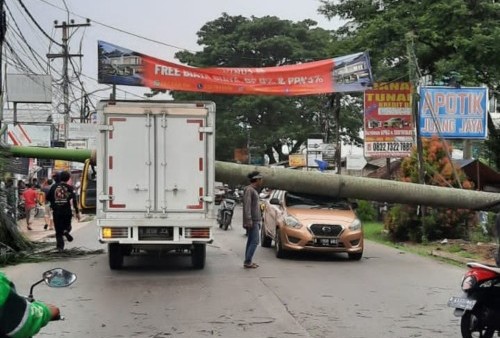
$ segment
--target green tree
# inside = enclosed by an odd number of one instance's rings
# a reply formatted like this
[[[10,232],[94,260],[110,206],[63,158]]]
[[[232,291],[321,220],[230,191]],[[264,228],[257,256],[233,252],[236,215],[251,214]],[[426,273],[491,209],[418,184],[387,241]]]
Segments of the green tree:
[[[333,109],[327,105],[329,97],[325,95],[293,97],[219,95],[174,92],[173,97],[180,100],[193,99],[211,100],[217,103],[216,126],[216,159],[221,160],[233,160],[233,149],[250,146],[253,154],[268,154],[273,164],[273,152],[278,153],[281,161],[287,157],[282,152],[282,145],[291,145],[297,148],[311,133],[331,135],[334,123],[331,119]],[[193,53],[186,51],[179,52],[175,55],[181,62],[197,67],[257,67],[278,66],[329,58],[336,42],[329,31],[317,27],[317,23],[311,20],[294,22],[271,16],[246,18],[242,16],[230,16],[224,13],[221,17],[204,25],[198,33],[198,44],[203,47],[202,51]],[[351,109],[342,109],[342,137],[346,143],[359,145],[362,141],[358,136],[361,125],[360,105],[350,104]],[[351,107],[357,107],[354,113]]]
[[[351,50],[366,49],[370,52],[375,81],[390,81],[408,78],[408,62],[406,42],[407,33],[411,33],[414,38],[414,50],[421,74],[431,76],[436,83],[452,77],[463,85],[476,86],[486,84],[496,96],[500,90],[500,24],[500,3],[487,0],[439,0],[405,1],[383,0],[378,1],[358,0],[329,1],[321,0],[319,11],[329,18],[342,18],[346,23],[334,33],[348,40]],[[500,139],[491,122],[489,126],[490,134],[494,136],[487,144],[494,163],[500,169]]]
[[[385,220],[385,225],[395,240],[409,240],[419,241],[423,238],[431,240],[442,238],[461,238],[466,235],[469,226],[474,225],[473,219],[475,212],[468,210],[457,210],[441,208],[426,208],[425,216],[422,220],[417,217],[418,210],[417,206],[397,206],[391,209],[389,215]],[[423,155],[425,171],[424,183],[430,185],[468,189],[473,189],[474,185],[459,168],[455,167],[448,156],[452,151],[451,145],[438,139],[436,136],[432,138],[423,140]],[[415,148],[411,155],[402,161],[399,180],[419,184],[418,161],[418,155]]]

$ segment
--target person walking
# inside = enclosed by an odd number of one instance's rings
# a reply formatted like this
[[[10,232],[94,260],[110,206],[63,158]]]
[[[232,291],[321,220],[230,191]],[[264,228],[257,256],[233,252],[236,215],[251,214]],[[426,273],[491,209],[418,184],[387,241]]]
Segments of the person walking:
[[[54,226],[53,219],[52,210],[50,206],[50,203],[48,199],[48,195],[53,184],[53,180],[49,178],[49,179],[46,180],[41,189],[44,195],[44,218],[45,222],[44,229],[47,230],[54,230]]]
[[[70,242],[74,240],[70,233],[72,228],[71,223],[73,214],[71,206],[73,205],[76,219],[80,222],[80,216],[77,202],[73,186],[72,186],[67,183],[70,178],[70,173],[67,171],[62,171],[59,176],[60,181],[52,186],[48,195],[48,200],[53,212],[53,220],[55,228],[56,238],[56,246],[58,251],[61,252],[64,250],[64,240],[63,235]]]
[[[31,218],[33,210],[36,208],[38,201],[38,192],[35,187],[30,183],[27,184],[27,188],[23,193],[23,197],[25,205],[25,213],[27,228],[28,230],[32,230],[31,226]]]
[[[253,257],[259,242],[259,233],[261,225],[262,216],[261,213],[259,197],[259,193],[263,183],[263,177],[258,171],[254,171],[247,175],[247,176],[250,181],[249,185],[245,187],[243,195],[243,226],[247,231],[247,240],[245,252],[244,268],[257,268],[259,265],[253,262]]]

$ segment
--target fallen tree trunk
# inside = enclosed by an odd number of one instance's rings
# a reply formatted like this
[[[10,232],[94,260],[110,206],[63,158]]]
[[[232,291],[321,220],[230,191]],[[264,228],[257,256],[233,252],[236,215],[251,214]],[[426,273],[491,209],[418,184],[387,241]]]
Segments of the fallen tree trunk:
[[[382,202],[464,209],[500,211],[500,194],[494,193],[425,185],[403,182],[332,174],[313,171],[306,171],[278,168],[253,166],[222,162],[216,162],[215,173],[216,181],[235,185],[242,184],[248,184],[247,174],[254,170],[260,171],[264,176],[264,187],[275,188],[291,191],[331,196],[335,196]]]

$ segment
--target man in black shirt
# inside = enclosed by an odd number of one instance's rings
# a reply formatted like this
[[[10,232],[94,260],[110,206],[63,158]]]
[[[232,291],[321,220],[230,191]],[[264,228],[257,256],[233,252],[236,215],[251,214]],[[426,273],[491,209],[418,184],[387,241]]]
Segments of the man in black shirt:
[[[71,242],[73,238],[70,234],[71,230],[72,212],[71,203],[73,204],[73,208],[75,212],[75,216],[80,222],[80,216],[76,197],[73,186],[72,186],[67,183],[70,178],[70,172],[64,171],[59,174],[60,181],[52,186],[48,195],[48,200],[53,211],[53,218],[56,236],[56,245],[59,252],[63,251],[64,247],[64,241],[63,236],[65,236],[67,240]]]

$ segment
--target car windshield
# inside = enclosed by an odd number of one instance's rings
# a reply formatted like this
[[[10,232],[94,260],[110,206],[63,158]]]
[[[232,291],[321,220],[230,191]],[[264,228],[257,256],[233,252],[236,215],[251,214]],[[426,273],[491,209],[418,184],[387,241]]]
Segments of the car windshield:
[[[348,201],[344,199],[336,198],[332,197],[315,195],[307,194],[287,193],[285,197],[285,202],[288,207],[292,206],[300,208],[320,208],[350,210],[350,205]]]

